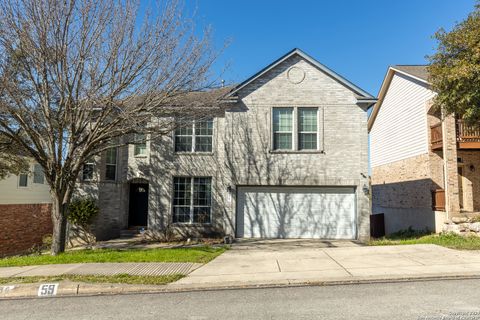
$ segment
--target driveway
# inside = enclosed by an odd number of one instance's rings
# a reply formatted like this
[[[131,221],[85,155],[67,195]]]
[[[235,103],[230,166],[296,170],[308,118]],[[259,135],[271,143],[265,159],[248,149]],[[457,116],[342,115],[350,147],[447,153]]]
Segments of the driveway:
[[[234,244],[231,249],[211,262],[194,271],[184,278],[168,286],[181,288],[186,287],[223,287],[247,285],[277,285],[311,283],[315,282],[400,279],[454,276],[480,276],[480,255],[476,252],[455,250],[428,244],[422,245],[384,246],[371,247],[348,241],[273,240],[275,241],[243,241],[238,244]]]

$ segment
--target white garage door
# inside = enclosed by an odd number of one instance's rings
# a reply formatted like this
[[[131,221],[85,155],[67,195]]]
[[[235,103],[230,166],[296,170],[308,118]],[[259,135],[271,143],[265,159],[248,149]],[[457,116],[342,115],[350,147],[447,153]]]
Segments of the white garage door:
[[[237,238],[313,238],[336,239],[356,239],[355,209],[355,196],[353,188],[330,188],[324,187],[320,188],[294,187],[239,187],[237,202]]]

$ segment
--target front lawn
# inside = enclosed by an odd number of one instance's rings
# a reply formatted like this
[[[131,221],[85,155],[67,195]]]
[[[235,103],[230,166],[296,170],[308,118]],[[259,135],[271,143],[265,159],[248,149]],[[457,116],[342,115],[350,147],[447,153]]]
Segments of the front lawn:
[[[118,275],[109,276],[91,275],[70,275],[48,276],[36,276],[20,277],[0,278],[0,285],[30,283],[46,283],[67,280],[75,282],[94,283],[109,283],[111,284],[116,283],[129,284],[152,285],[161,285],[176,281],[182,278],[184,275],[173,275],[151,276],[140,276],[124,274],[120,274]]]
[[[369,244],[373,246],[396,245],[423,244],[434,244],[454,249],[475,250],[480,250],[480,237],[476,236],[461,236],[453,233],[429,234],[425,232],[421,232],[409,230],[396,233],[382,238],[371,240]]]
[[[225,251],[226,247],[212,247],[204,246],[202,247],[175,248],[137,249],[115,250],[117,249],[105,249],[83,250],[71,251],[54,256],[47,254],[40,255],[18,256],[0,259],[0,267],[37,265],[56,264],[83,263],[130,262],[182,262],[207,263]]]

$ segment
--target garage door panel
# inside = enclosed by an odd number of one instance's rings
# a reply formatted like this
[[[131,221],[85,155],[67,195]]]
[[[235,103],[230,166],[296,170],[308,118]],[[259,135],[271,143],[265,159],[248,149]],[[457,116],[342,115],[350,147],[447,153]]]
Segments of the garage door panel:
[[[273,188],[263,187],[240,187],[238,195],[237,222],[237,237],[268,238],[316,238],[349,239],[355,238],[355,197],[353,188],[309,188],[277,187]]]

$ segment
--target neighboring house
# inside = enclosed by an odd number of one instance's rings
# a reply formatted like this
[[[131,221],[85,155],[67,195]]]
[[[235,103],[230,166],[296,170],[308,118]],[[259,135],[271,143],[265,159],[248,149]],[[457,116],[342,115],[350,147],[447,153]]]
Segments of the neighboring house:
[[[211,119],[186,123],[170,135],[157,139],[111,150],[85,164],[81,186],[82,192],[98,197],[100,212],[93,228],[98,240],[118,236],[122,229],[143,226],[151,232],[167,232],[171,230],[183,236],[229,235],[241,238],[288,238],[369,239],[369,206],[367,108],[377,101],[372,96],[307,55],[299,49],[294,49],[231,90],[225,97],[226,109]]]
[[[379,93],[378,100],[369,119],[371,175],[372,183],[372,213],[384,213],[387,234],[410,227],[417,229],[427,229],[440,232],[445,219],[480,210],[480,177],[476,171],[480,169],[480,131],[467,126],[460,120],[451,115],[442,119],[441,112],[432,107],[432,100],[436,94],[429,86],[427,66],[394,66],[389,68]]]
[[[25,252],[37,245],[41,245],[43,237],[52,233],[51,204],[50,190],[44,176],[41,166],[33,162],[30,164],[30,171],[17,175],[11,175],[0,181],[0,256],[17,254]]]

